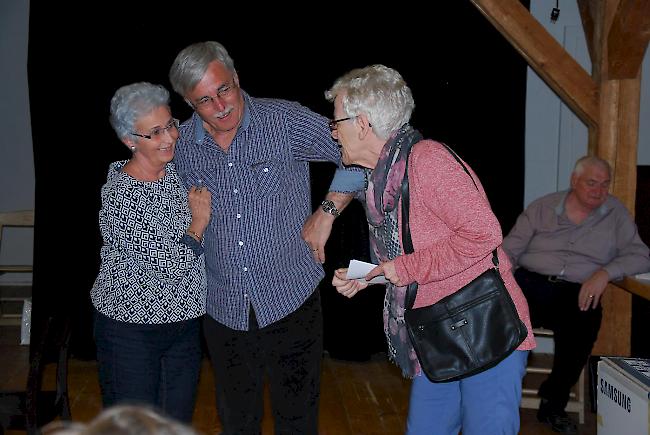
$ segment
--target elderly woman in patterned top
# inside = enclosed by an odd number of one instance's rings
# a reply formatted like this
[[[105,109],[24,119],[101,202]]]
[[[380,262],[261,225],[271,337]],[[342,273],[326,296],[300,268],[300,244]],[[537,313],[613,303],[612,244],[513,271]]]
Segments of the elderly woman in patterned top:
[[[384,322],[390,356],[408,377],[413,378],[407,424],[407,434],[458,434],[461,429],[464,435],[483,434],[517,434],[519,429],[519,405],[527,352],[536,345],[530,333],[518,349],[492,368],[457,381],[434,384],[424,376],[405,329],[404,318],[406,286],[415,281],[419,286],[414,307],[428,306],[459,289],[492,266],[492,251],[497,249],[500,262],[499,270],[522,321],[531,330],[527,302],[512,276],[510,263],[500,246],[502,239],[501,229],[476,174],[470,168],[471,177],[441,143],[425,139],[408,124],[414,105],[411,91],[397,71],[381,64],[351,71],[337,80],[325,96],[334,103],[334,119],[331,123],[332,135],[341,144],[343,163],[368,167],[365,203],[373,250],[382,263],[365,276],[367,280],[382,274],[389,280],[386,290]],[[414,254],[403,254],[401,242],[400,188],[404,175],[407,157],[410,198],[410,223]],[[346,279],[347,269],[338,269],[332,283],[342,295],[350,297],[368,285],[364,282]]]
[[[205,311],[206,278],[202,243],[203,233],[209,222],[211,193],[200,186],[193,186],[188,192],[183,186],[172,162],[176,142],[178,138],[178,121],[170,114],[168,90],[161,86],[143,82],[125,86],[117,90],[111,101],[110,122],[118,137],[133,152],[130,160],[114,162],[109,167],[107,181],[101,190],[102,205],[99,215],[99,223],[103,241],[100,270],[90,294],[95,310],[94,332],[103,402],[105,407],[120,403],[142,403],[156,407],[168,415],[184,422],[191,422],[202,354],[199,320]]]

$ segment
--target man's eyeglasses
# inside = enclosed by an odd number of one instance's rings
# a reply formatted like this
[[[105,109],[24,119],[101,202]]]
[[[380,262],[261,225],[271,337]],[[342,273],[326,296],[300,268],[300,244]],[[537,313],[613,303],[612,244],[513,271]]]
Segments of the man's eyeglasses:
[[[337,124],[344,121],[356,118],[355,116],[351,116],[351,117],[342,118],[338,119],[334,119],[329,121],[329,127],[332,132],[336,130],[337,130]]]
[[[179,120],[174,118],[165,126],[163,127],[157,127],[151,130],[149,135],[134,133],[129,133],[133,135],[151,140],[152,139],[157,139],[161,138],[162,134],[166,132],[170,133],[172,129],[177,129],[179,125]]]
[[[218,88],[217,92],[215,96],[205,96],[193,103],[195,108],[202,108],[206,107],[210,104],[217,98],[221,99],[225,99],[229,97],[237,86],[234,82],[230,82],[225,84]]]

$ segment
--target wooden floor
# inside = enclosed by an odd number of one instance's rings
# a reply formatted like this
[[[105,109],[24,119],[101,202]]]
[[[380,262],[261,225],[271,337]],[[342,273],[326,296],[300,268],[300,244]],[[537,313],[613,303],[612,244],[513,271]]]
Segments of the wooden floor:
[[[402,378],[397,368],[388,362],[384,354],[379,354],[367,362],[348,362],[325,357],[323,366],[319,431],[322,435],[357,435],[361,434],[392,435],[403,434],[408,406],[409,381]],[[69,387],[73,420],[78,421],[89,421],[101,410],[101,403],[95,362],[70,359]],[[212,373],[207,358],[203,363],[196,407],[192,425],[203,434],[218,434],[221,428],[215,409]],[[26,374],[27,347],[14,344],[3,344],[0,336],[0,390],[20,388],[24,385]],[[521,434],[535,435],[556,433],[535,420],[535,411],[521,409]],[[585,424],[580,426],[580,434],[596,434],[595,415],[587,411]],[[263,434],[273,434],[267,391],[265,415],[262,430]],[[54,383],[54,366],[48,368],[44,382],[46,388]],[[25,434],[24,432],[10,431],[9,435]]]

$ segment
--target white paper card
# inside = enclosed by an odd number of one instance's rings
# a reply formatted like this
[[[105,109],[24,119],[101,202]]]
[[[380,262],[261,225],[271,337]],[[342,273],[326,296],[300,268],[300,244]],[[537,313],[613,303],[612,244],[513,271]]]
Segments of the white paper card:
[[[354,260],[350,261],[346,277],[348,279],[354,279],[359,281],[363,283],[374,284],[382,284],[388,282],[383,275],[378,276],[374,278],[370,281],[366,281],[364,277],[374,268],[378,265],[370,263],[352,259]]]

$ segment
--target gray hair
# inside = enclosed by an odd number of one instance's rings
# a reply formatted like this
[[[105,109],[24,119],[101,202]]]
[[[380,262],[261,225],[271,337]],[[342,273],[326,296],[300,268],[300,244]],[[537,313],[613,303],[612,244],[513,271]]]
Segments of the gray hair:
[[[580,176],[584,171],[586,167],[594,166],[598,166],[607,171],[608,174],[611,178],[611,167],[609,163],[605,160],[596,156],[591,156],[587,155],[580,158],[576,161],[573,172],[576,176]]]
[[[366,114],[376,136],[387,141],[391,134],[409,121],[413,110],[415,106],[411,91],[399,73],[393,69],[380,64],[352,70],[335,81],[331,89],[325,92],[325,98],[332,103],[340,94],[343,109],[348,117]]]
[[[76,423],[64,421],[55,421],[44,427],[42,431],[43,435],[194,435],[198,433],[187,425],[161,415],[145,406],[137,405],[120,405],[105,409],[89,423]]]
[[[142,117],[150,113],[155,109],[162,106],[169,107],[169,93],[162,85],[156,85],[146,82],[138,82],[118,88],[111,100],[110,113],[110,123],[119,138],[123,140],[129,137],[138,139],[130,134],[134,131],[134,124]]]
[[[206,41],[193,44],[182,50],[176,57],[170,69],[169,75],[169,79],[175,92],[176,92],[184,98],[198,83],[203,77],[210,63],[214,61],[218,61],[222,64],[231,72],[235,72],[234,62],[223,45],[214,41]]]

